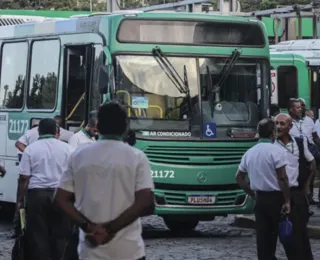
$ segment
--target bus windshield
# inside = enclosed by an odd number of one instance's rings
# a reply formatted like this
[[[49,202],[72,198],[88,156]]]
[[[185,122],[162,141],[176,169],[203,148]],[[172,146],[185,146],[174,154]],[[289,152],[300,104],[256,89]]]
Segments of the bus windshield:
[[[258,91],[261,78],[261,67],[260,63],[239,58],[229,70],[228,75],[224,75],[224,68],[227,58],[166,57],[182,79],[187,82],[189,91],[188,95],[181,90],[174,79],[168,73],[161,62],[153,56],[121,55],[116,57],[116,97],[127,109],[130,120],[130,128],[134,130],[161,132],[153,136],[158,137],[206,137],[204,129],[207,124],[214,125],[216,138],[248,137],[248,131],[255,136],[255,128],[261,117],[258,105],[260,92]],[[218,82],[222,82],[220,77],[226,77],[221,86],[217,87]]]

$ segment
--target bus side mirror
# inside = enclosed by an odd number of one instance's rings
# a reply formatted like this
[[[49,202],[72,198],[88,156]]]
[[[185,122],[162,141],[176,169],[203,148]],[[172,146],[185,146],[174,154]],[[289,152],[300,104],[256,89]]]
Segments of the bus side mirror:
[[[100,94],[107,94],[108,92],[109,75],[108,70],[108,66],[105,65],[101,65],[99,70],[98,85],[99,90]]]

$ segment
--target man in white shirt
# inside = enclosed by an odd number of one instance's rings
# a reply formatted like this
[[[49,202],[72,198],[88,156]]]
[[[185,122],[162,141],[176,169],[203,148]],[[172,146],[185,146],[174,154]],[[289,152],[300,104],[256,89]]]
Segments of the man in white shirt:
[[[279,114],[275,119],[277,130],[277,138],[274,145],[280,148],[286,156],[287,162],[286,170],[288,175],[291,197],[291,210],[290,219],[293,225],[293,243],[284,246],[288,259],[296,259],[313,260],[313,257],[307,230],[307,225],[309,216],[308,205],[306,198],[306,194],[309,194],[310,190],[310,183],[316,171],[316,164],[314,158],[308,148],[306,139],[294,138],[288,133],[292,127],[292,120],[290,116],[286,114]]]
[[[67,144],[57,140],[59,129],[54,119],[47,118],[40,121],[39,126],[39,139],[26,147],[19,166],[20,175],[19,180],[17,202],[17,210],[23,207],[26,199],[26,237],[27,241],[28,255],[27,259],[38,260],[49,259],[56,260],[61,259],[67,240],[70,235],[70,222],[60,210],[53,206],[52,200],[55,190],[58,186],[62,173],[66,170],[68,158],[73,149]]]
[[[305,115],[306,108],[304,99],[290,99],[289,104],[288,110],[290,115],[292,119],[293,125],[290,131],[291,136],[303,139],[303,138],[307,138],[308,143],[308,147],[314,158],[315,158],[316,162],[320,162],[320,140],[318,135],[317,130],[313,121],[310,117],[306,116]],[[317,204],[313,199],[313,179],[310,184],[310,188],[311,194],[310,192],[309,200],[310,204],[316,205]]]
[[[123,142],[123,137],[127,128],[127,119],[126,110],[117,103],[111,102],[101,106],[98,113],[98,121],[99,141],[93,144],[80,147],[72,154],[68,162],[68,169],[62,176],[55,200],[57,204],[80,227],[80,231],[78,251],[80,260],[132,260],[145,259],[145,252],[144,243],[141,235],[142,231],[140,217],[153,213],[154,207],[153,190],[154,186],[150,172],[149,161],[143,152]]]
[[[258,126],[259,142],[247,151],[242,158],[236,178],[238,184],[250,197],[256,197],[255,213],[258,260],[275,259],[279,223],[281,218],[281,214],[290,214],[290,193],[286,171],[285,167],[287,164],[286,158],[283,152],[280,148],[273,145],[275,137],[275,123],[270,119],[264,119],[259,122]],[[250,185],[246,182],[246,173],[248,174]]]
[[[93,112],[89,114],[89,117],[87,126],[83,128],[72,136],[69,140],[68,142],[75,150],[79,145],[89,143],[93,143],[96,141],[95,138],[98,134],[96,126],[97,123],[96,114],[97,113]]]

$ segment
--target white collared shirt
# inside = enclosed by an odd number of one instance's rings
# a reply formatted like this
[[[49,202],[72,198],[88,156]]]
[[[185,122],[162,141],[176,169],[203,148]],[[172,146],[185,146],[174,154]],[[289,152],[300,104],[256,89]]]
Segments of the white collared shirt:
[[[289,181],[289,186],[292,187],[296,187],[300,184],[298,184],[299,169],[299,158],[300,154],[298,146],[295,139],[291,137],[291,141],[286,145],[283,144],[280,140],[276,140],[274,144],[275,145],[281,149],[286,156],[287,157],[287,161],[286,170]],[[307,140],[305,137],[303,140],[304,149],[304,153],[305,159],[309,162],[310,162],[315,159],[314,158],[308,149]]]
[[[34,142],[27,146],[23,154],[21,161],[19,165],[19,171],[20,175],[31,176],[29,182],[28,189],[39,188],[57,188],[62,174],[66,170],[68,157],[69,157],[73,150],[71,146],[55,138],[49,138],[47,139],[41,139]]]
[[[68,142],[74,149],[78,148],[79,145],[84,144],[97,142],[96,141],[94,138],[90,138],[86,133],[85,134],[82,128],[81,130],[76,133],[72,136],[70,138],[68,141]]]
[[[27,130],[26,133],[19,138],[18,141],[27,146],[37,140],[38,140],[39,136],[38,127],[34,127],[34,128]],[[60,127],[60,135],[59,140],[67,142],[70,138],[70,137],[74,135],[74,133],[65,129]]]
[[[34,127],[34,128],[27,130],[24,135],[23,135],[17,140],[20,142],[26,146],[27,146],[35,141],[37,141],[39,137],[38,127]]]
[[[115,219],[133,204],[135,199],[135,192],[144,189],[153,189],[154,187],[151,175],[149,162],[145,154],[141,151],[121,141],[111,140],[101,140],[89,145],[84,145],[78,148],[71,156],[68,162],[68,169],[62,176],[59,187],[64,190],[71,192],[75,194],[75,206],[85,217],[95,223],[104,223]],[[127,260],[138,259],[145,256],[144,242],[141,235],[142,231],[140,218],[120,231],[116,235],[108,244],[93,248],[88,247],[84,238],[85,234],[80,229],[78,251],[80,259],[100,260],[104,259],[121,260]]]
[[[276,169],[280,168],[287,165],[286,157],[281,149],[271,143],[258,143],[247,151],[242,158],[241,162],[239,166],[239,170],[243,172],[247,172],[250,182],[250,186],[252,190],[257,191],[279,191],[280,189],[277,176]]]
[[[316,132],[317,132],[317,130],[313,121],[310,117],[307,116],[299,120],[293,120],[293,125],[289,133],[293,136],[295,137],[299,137],[303,136],[307,138],[307,139],[310,143],[314,144],[313,138],[312,134]]]

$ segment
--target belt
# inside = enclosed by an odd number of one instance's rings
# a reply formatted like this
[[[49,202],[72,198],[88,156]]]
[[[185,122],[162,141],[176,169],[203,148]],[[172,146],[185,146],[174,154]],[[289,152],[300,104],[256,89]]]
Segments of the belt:
[[[51,192],[57,190],[54,188],[31,188],[33,189],[28,189],[27,193],[28,192],[33,192],[42,191],[46,191]]]

